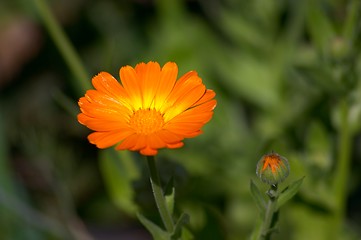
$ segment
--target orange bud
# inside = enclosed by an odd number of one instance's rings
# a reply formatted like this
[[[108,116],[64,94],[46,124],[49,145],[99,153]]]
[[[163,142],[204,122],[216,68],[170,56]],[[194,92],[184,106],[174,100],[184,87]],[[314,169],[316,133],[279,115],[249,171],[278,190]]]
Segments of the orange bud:
[[[289,165],[288,160],[284,157],[274,152],[262,156],[257,165],[256,173],[257,175],[262,181],[271,185],[274,185],[280,183],[286,179],[289,174]]]

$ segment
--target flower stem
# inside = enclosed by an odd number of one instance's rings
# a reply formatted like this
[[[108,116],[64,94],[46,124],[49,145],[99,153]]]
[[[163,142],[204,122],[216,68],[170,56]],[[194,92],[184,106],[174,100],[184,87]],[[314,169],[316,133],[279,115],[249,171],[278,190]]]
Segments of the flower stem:
[[[347,194],[347,182],[350,170],[351,144],[352,134],[350,130],[348,117],[349,115],[349,108],[348,104],[346,100],[342,100],[340,105],[341,123],[339,130],[338,160],[336,170],[334,177],[334,190],[336,207],[333,222],[333,226],[328,239],[336,239],[339,235],[341,227],[342,226],[345,213],[345,209]]]
[[[174,223],[166,203],[162,188],[161,187],[160,180],[154,156],[147,156],[148,170],[149,168],[151,186],[152,186],[153,193],[157,207],[163,223],[166,229],[171,234],[174,230]]]
[[[54,42],[57,47],[65,60],[69,68],[70,68],[77,80],[76,85],[77,83],[77,88],[79,92],[83,92],[90,88],[89,76],[85,68],[71,43],[65,34],[54,16],[44,0],[34,0],[36,6],[39,14],[46,28]]]
[[[278,196],[277,191],[277,185],[271,185],[270,189],[267,192],[268,197],[269,195],[269,200],[267,204],[267,206],[264,218],[262,225],[260,234],[258,238],[260,240],[269,240],[271,239],[271,235],[274,231],[275,224],[277,223],[278,217],[278,211],[276,211],[277,199]]]

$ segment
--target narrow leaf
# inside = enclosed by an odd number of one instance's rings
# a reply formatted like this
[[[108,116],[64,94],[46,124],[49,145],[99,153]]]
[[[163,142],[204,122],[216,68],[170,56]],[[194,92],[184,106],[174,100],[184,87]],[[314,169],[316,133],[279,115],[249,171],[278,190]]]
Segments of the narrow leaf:
[[[171,239],[168,233],[155,224],[139,213],[137,213],[137,216],[139,220],[147,229],[151,234],[154,240],[169,240]]]
[[[329,46],[332,39],[336,36],[333,24],[330,18],[326,14],[318,1],[309,1],[308,7],[307,26],[309,32],[312,40],[321,52],[324,52]]]
[[[173,233],[171,238],[172,240],[176,240],[180,238],[182,233],[182,229],[185,224],[189,223],[189,215],[185,213],[183,213],[178,220],[175,226],[175,229]]]
[[[264,214],[266,206],[266,202],[257,186],[254,184],[252,180],[250,182],[250,188],[252,196],[254,199],[257,205],[261,212],[261,215],[264,216]]]
[[[277,203],[276,210],[277,210],[284,204],[294,196],[298,191],[303,181],[304,177],[302,177],[302,178],[292,183],[281,192],[278,198]]]
[[[358,30],[357,24],[359,24],[360,20],[360,14],[361,2],[357,0],[351,0],[349,4],[347,14],[345,21],[343,25],[343,36],[345,39],[349,39],[351,42],[356,40],[357,34],[357,28]]]

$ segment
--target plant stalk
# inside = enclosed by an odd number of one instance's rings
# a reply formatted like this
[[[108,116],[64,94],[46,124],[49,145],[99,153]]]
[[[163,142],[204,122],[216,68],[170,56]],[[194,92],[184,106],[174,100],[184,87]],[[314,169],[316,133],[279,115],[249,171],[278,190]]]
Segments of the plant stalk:
[[[260,234],[258,238],[260,240],[270,240],[271,238],[272,233],[274,232],[274,228],[277,222],[278,218],[278,211],[276,211],[278,193],[277,192],[277,185],[271,185],[271,187],[267,192],[268,197],[269,195],[269,201],[268,201],[265,214],[261,229]]]
[[[39,14],[48,32],[64,59],[70,69],[76,78],[77,90],[82,93],[91,87],[88,74],[83,64],[73,46],[62,29],[54,16],[48,6],[44,0],[34,0],[36,6]]]
[[[152,188],[155,201],[160,215],[163,223],[166,229],[169,233],[173,233],[174,229],[174,223],[172,219],[172,217],[167,206],[161,185],[156,163],[154,156],[147,156],[148,169],[149,169],[150,176],[150,180]]]
[[[347,183],[350,170],[351,158],[351,144],[352,134],[350,129],[348,120],[349,112],[349,107],[347,101],[343,100],[340,105],[341,124],[339,130],[338,160],[336,170],[334,177],[334,186],[335,202],[335,211],[333,225],[331,229],[329,239],[338,239],[342,226],[345,215],[346,197],[347,199],[348,191]]]

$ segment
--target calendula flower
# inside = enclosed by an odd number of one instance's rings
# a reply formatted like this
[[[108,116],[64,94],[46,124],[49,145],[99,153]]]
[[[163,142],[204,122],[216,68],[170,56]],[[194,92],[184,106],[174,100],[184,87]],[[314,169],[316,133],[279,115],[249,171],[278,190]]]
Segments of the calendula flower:
[[[262,181],[272,185],[278,184],[279,183],[286,179],[289,174],[289,165],[288,160],[284,157],[279,155],[279,154],[272,152],[272,153],[264,155],[259,161],[257,165],[257,169],[256,171],[257,175]]]
[[[88,90],[84,97],[80,98],[79,105],[81,112],[78,116],[78,121],[82,124],[95,131],[88,136],[89,141],[99,148],[105,148],[115,145],[117,150],[127,150],[138,151],[144,155],[152,156],[157,154],[159,148],[177,148],[182,147],[184,138],[192,138],[202,133],[201,128],[211,119],[216,103],[214,91],[206,89],[196,71],[190,71],[177,80],[178,68],[174,62],[168,62],[161,68],[157,62],[138,63],[135,68],[128,66],[122,67],[119,72],[121,84],[113,76],[106,72],[101,72],[91,80],[95,90]]]

